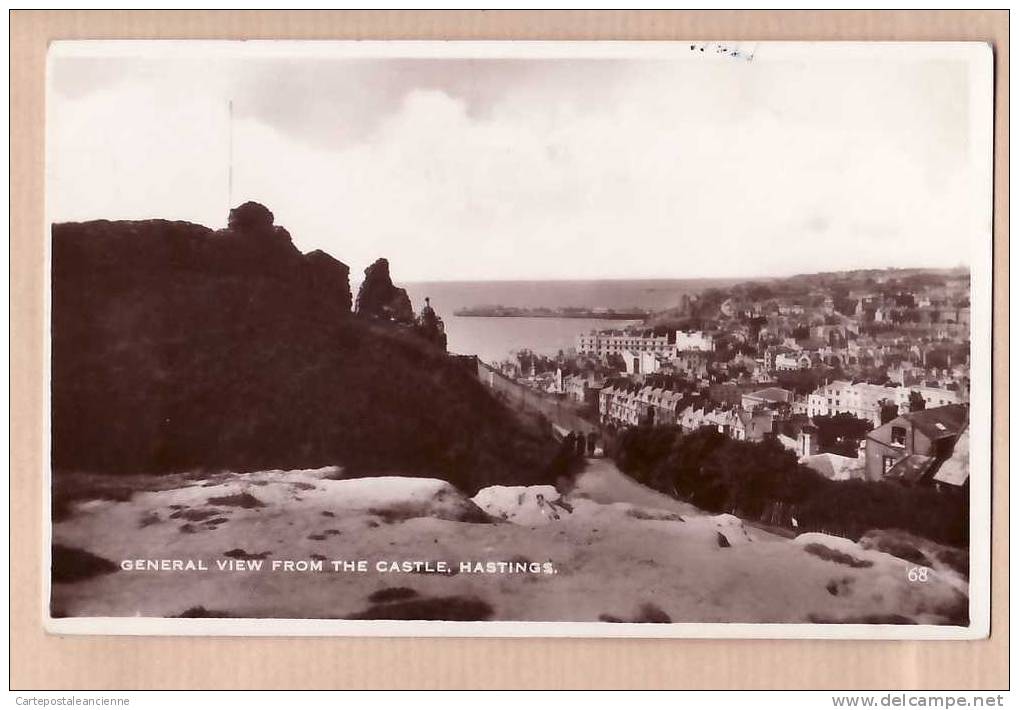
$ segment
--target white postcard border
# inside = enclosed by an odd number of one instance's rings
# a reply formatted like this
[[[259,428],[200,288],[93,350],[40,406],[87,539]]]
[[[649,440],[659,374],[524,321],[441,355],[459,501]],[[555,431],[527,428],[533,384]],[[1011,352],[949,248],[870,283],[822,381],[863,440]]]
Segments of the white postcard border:
[[[993,172],[994,60],[991,45],[979,42],[916,42],[652,41],[248,40],[78,40],[52,42],[46,61],[69,57],[178,57],[283,58],[590,58],[700,60],[707,57],[689,56],[689,45],[705,46],[716,61],[734,61],[718,49],[733,46],[755,58],[829,57],[885,59],[890,61],[952,59],[969,63],[972,156],[986,177],[981,186],[987,208],[986,230],[974,236],[970,257],[971,297],[971,380],[970,429],[975,440],[986,444],[970,448],[970,470],[987,471],[988,475],[970,477],[970,626],[962,627],[923,625],[753,623],[682,623],[660,624],[579,622],[491,621],[486,622],[295,619],[104,617],[52,618],[49,609],[52,531],[51,518],[51,262],[50,219],[45,220],[44,335],[42,496],[43,510],[41,610],[44,630],[57,635],[316,637],[539,637],[904,640],[974,640],[990,635],[992,423],[993,267]],[[48,117],[53,74],[47,69],[47,139],[52,124]],[[51,155],[46,155],[46,180],[49,185]],[[44,197],[45,213],[49,216],[48,188]]]

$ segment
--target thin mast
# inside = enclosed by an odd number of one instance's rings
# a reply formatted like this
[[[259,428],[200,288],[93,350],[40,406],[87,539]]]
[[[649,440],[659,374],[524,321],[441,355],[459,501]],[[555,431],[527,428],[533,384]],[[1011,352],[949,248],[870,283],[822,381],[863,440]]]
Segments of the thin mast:
[[[228,200],[227,209],[231,209],[233,205],[232,189],[233,177],[233,102],[231,97],[228,103]]]

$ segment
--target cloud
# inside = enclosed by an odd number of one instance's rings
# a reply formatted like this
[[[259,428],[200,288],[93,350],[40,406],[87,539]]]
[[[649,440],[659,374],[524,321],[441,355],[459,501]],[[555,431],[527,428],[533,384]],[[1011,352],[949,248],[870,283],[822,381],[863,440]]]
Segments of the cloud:
[[[303,249],[323,248],[359,270],[379,256],[389,256],[398,280],[443,279],[752,276],[866,266],[951,265],[964,261],[980,212],[973,186],[965,111],[957,106],[966,89],[965,74],[935,63],[889,64],[768,62],[759,57],[752,63],[626,62],[438,63],[423,67],[411,61],[306,66],[290,83],[280,67],[248,65],[217,70],[196,91],[192,68],[147,83],[128,79],[81,96],[63,97],[55,117],[52,188],[54,213],[68,219],[162,215],[222,225],[226,212],[226,98],[238,97],[233,130],[234,203],[253,198],[266,203]]]

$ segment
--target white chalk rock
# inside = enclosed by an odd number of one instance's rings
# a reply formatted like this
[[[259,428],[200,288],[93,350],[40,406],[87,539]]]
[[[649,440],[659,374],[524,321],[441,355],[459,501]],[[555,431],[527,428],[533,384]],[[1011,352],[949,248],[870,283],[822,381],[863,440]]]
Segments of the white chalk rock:
[[[544,525],[570,515],[569,506],[564,506],[556,489],[550,485],[536,485],[534,486],[493,486],[482,489],[472,500],[479,508],[494,518],[505,520],[516,524],[529,526]]]

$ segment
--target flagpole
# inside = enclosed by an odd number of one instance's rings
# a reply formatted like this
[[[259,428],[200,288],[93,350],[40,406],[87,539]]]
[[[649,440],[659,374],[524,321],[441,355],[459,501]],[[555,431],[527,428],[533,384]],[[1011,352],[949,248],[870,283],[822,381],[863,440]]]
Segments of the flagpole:
[[[232,187],[233,179],[233,102],[231,97],[228,103],[228,201],[227,210],[231,209],[233,206]]]

